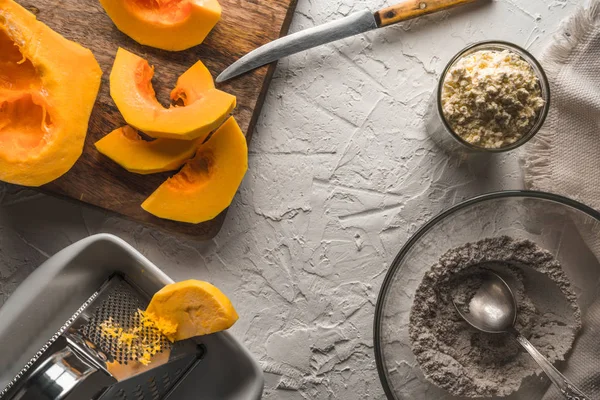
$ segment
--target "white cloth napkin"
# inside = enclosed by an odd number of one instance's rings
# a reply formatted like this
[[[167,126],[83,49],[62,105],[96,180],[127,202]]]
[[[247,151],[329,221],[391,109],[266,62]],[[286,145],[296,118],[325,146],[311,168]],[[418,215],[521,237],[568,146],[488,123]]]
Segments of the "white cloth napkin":
[[[526,186],[531,189],[555,193],[576,199],[600,211],[600,0],[592,0],[587,8],[582,8],[564,23],[554,41],[540,60],[549,78],[551,90],[551,107],[544,127],[529,145],[524,146],[525,176]],[[584,327],[575,344],[574,350],[562,369],[564,374],[593,399],[600,399],[600,298],[589,307],[583,318]],[[595,255],[600,259],[600,236],[591,230],[586,232],[580,231],[581,235]],[[557,400],[565,398],[553,388],[549,388],[543,400]]]
[[[540,61],[549,78],[551,91],[551,106],[545,125],[532,141],[525,146],[525,184],[532,189],[556,193],[579,200],[595,208],[600,210],[600,0],[593,0],[589,7],[580,9],[563,24],[553,43],[541,58]]]

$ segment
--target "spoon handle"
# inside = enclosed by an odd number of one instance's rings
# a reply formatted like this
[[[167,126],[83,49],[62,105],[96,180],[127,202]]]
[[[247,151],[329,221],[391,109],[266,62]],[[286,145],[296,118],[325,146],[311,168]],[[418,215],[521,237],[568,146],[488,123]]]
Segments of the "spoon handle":
[[[563,375],[549,362],[547,358],[540,353],[526,338],[519,333],[515,331],[516,339],[522,346],[533,358],[563,395],[565,399],[572,400],[592,400],[588,397]]]

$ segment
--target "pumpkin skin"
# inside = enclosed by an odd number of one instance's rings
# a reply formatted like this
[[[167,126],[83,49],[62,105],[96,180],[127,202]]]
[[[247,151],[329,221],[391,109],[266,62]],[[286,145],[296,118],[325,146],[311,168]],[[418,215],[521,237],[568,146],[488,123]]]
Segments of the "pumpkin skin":
[[[165,138],[185,140],[204,139],[222,124],[236,106],[236,97],[215,88],[212,77],[202,62],[198,61],[178,79],[177,85],[171,94],[171,99],[176,102],[175,106],[166,109],[157,101],[151,81],[154,71],[147,61],[128,51],[119,47],[110,77],[110,93],[119,110],[128,124],[154,138]]]
[[[199,148],[194,158],[186,163],[180,172],[165,182],[142,204],[142,208],[155,216],[180,222],[199,223],[213,219],[230,205],[248,168],[248,152],[246,140],[235,119],[231,117]]]
[[[130,172],[140,174],[149,174],[177,170],[194,155],[201,142],[198,140],[188,141],[169,139],[156,139],[152,141],[147,141],[142,138],[135,129],[129,126],[124,126],[113,131],[94,144],[97,150]]]
[[[37,187],[57,179],[69,170],[81,155],[88,127],[89,118],[99,89],[102,72],[91,51],[65,38],[37,20],[35,16],[12,0],[0,0],[0,180],[15,184]]]
[[[217,0],[99,0],[107,13],[119,30],[141,44],[172,51],[180,51],[201,44],[220,19],[222,10]]]

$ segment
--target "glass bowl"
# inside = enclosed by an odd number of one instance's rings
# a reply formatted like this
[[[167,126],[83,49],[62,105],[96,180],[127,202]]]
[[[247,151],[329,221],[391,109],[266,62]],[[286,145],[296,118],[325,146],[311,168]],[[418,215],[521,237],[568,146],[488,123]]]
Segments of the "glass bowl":
[[[546,75],[540,63],[526,50],[515,44],[502,41],[485,41],[472,44],[464,48],[451,59],[441,74],[437,88],[432,98],[428,119],[433,120],[428,122],[428,130],[436,142],[451,150],[474,152],[481,152],[496,153],[509,151],[517,148],[526,143],[536,135],[543,125],[547,116],[550,104],[550,86]],[[484,50],[490,50],[501,51],[508,50],[518,55],[531,66],[538,79],[544,104],[535,123],[530,130],[514,143],[498,148],[487,148],[469,143],[461,138],[452,128],[445,117],[442,108],[442,96],[444,84],[447,75],[451,68],[462,58],[473,53]]]
[[[409,400],[420,400],[467,399],[463,397],[456,397],[426,380],[412,352],[408,330],[410,313],[415,292],[423,277],[447,250],[486,238],[506,235],[519,239],[529,239],[550,252],[559,260],[577,295],[577,301],[582,313],[584,331],[596,325],[600,328],[600,317],[595,325],[589,320],[593,314],[588,312],[591,307],[600,307],[600,213],[578,202],[553,194],[528,191],[507,191],[483,195],[464,202],[444,212],[423,226],[400,251],[391,266],[384,280],[377,302],[374,324],[374,344],[377,367],[381,382],[388,399]],[[599,367],[600,344],[594,342],[592,351],[576,341],[574,348],[567,356],[566,361],[555,364],[568,375],[575,364]],[[534,374],[524,380],[519,390],[504,399],[523,400],[547,399],[544,395],[550,388],[550,382],[543,376]],[[593,378],[582,383],[580,388],[593,398],[600,398],[600,380]],[[575,379],[575,384],[581,383]]]

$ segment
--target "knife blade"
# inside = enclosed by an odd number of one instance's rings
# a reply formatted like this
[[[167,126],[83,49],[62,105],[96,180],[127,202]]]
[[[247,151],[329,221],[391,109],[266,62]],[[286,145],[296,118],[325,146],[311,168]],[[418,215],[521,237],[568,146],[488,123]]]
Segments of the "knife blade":
[[[399,22],[440,11],[456,6],[483,0],[406,0],[400,3],[373,13],[367,10],[354,13],[344,18],[288,35],[264,45],[243,56],[226,69],[217,77],[216,82],[220,83],[290,55],[331,42],[394,24]]]

